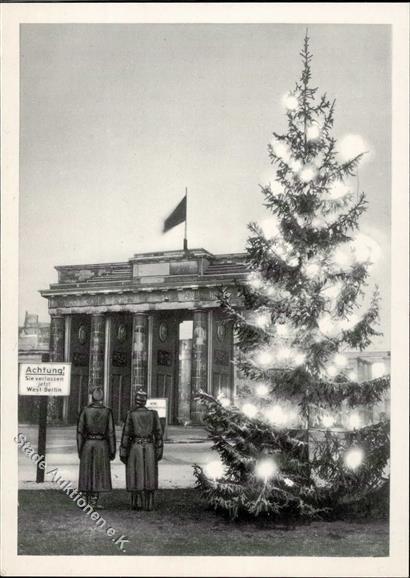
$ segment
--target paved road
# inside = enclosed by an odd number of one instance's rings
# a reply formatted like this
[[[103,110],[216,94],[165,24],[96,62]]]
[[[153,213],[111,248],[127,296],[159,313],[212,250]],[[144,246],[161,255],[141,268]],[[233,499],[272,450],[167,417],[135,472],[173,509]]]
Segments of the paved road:
[[[159,463],[159,483],[161,488],[180,488],[193,487],[194,481],[192,464],[196,463],[202,465],[217,458],[215,452],[210,451],[211,444],[206,438],[206,432],[200,428],[169,427],[168,438],[165,444],[163,460]],[[76,448],[75,427],[49,427],[47,433],[47,465],[46,472],[52,468],[58,468],[58,473],[65,479],[76,485],[78,474],[78,458]],[[56,487],[51,480],[53,476],[45,476],[45,484],[36,484],[36,466],[23,452],[19,451],[19,489],[43,489]],[[113,488],[125,488],[125,468],[118,456],[111,464]],[[37,426],[20,426],[19,432],[23,433],[35,449],[37,446]],[[117,447],[121,434],[121,430],[117,428]]]

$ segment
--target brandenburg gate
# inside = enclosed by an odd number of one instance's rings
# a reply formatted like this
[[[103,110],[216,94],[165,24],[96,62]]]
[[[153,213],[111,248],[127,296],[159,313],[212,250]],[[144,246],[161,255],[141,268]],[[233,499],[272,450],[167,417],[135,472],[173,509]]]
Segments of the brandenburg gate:
[[[215,395],[222,392],[231,399],[233,395],[234,381],[232,324],[221,311],[217,297],[220,287],[228,287],[234,304],[240,305],[240,297],[234,281],[246,278],[243,254],[214,255],[201,248],[188,251],[172,251],[137,254],[126,262],[67,266],[57,266],[58,282],[39,292],[47,299],[51,319],[50,338],[50,361],[72,362],[71,394],[58,409],[60,418],[67,423],[75,423],[80,408],[88,402],[90,392],[96,387],[104,387],[105,401],[113,410],[116,422],[121,423],[132,402],[131,395],[133,385],[141,385],[152,398],[167,397],[169,423],[200,423],[201,411],[193,397],[201,389]],[[184,322],[190,331],[189,339],[180,337],[180,328]]]

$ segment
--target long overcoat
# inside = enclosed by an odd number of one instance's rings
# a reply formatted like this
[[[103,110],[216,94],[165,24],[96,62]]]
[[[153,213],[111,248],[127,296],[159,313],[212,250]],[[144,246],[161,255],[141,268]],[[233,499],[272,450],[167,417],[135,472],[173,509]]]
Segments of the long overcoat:
[[[101,492],[112,490],[111,479],[110,460],[114,459],[116,450],[115,429],[112,411],[108,408],[101,404],[96,403],[92,403],[81,411],[78,421],[77,428],[77,446],[80,459],[79,480],[79,490],[83,492]]]
[[[126,463],[126,490],[131,491],[156,490],[158,487],[158,461],[162,458],[163,450],[163,438],[161,425],[158,414],[155,410],[151,410],[144,407],[137,407],[130,410],[127,414],[123,429],[120,447],[120,456]]]

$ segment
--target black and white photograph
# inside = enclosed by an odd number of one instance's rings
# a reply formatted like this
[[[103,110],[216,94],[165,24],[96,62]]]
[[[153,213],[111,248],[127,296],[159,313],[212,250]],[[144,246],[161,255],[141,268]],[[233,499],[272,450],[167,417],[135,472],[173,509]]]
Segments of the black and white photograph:
[[[407,576],[408,494],[408,180],[408,5],[360,3],[352,5],[256,5],[257,13],[238,4],[145,4],[23,5],[3,5],[3,47],[6,55],[3,75],[2,280],[2,575]]]

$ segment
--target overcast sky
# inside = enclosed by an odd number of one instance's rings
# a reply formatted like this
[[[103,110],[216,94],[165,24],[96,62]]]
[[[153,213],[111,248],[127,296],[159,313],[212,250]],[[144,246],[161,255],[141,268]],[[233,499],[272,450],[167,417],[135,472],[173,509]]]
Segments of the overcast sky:
[[[266,218],[259,186],[273,179],[266,148],[273,131],[286,131],[286,118],[280,101],[301,73],[300,52],[306,26],[267,24],[245,25],[146,25],[125,24],[113,25],[82,24],[78,25],[21,25],[20,246],[20,323],[26,309],[47,321],[47,302],[37,292],[57,280],[54,265],[125,261],[138,252],[182,248],[183,225],[162,236],[160,224],[188,188],[188,235],[190,248],[202,247],[216,253],[244,251],[248,221]],[[383,300],[382,323],[385,336],[376,340],[373,347],[389,349],[390,251],[390,214],[391,86],[390,27],[374,25],[308,25],[311,37],[313,83],[336,100],[335,135],[338,139],[349,133],[361,134],[372,151],[360,171],[360,184],[367,196],[370,208],[361,221],[363,233],[370,234],[382,247],[383,255],[370,281],[379,283]]]

